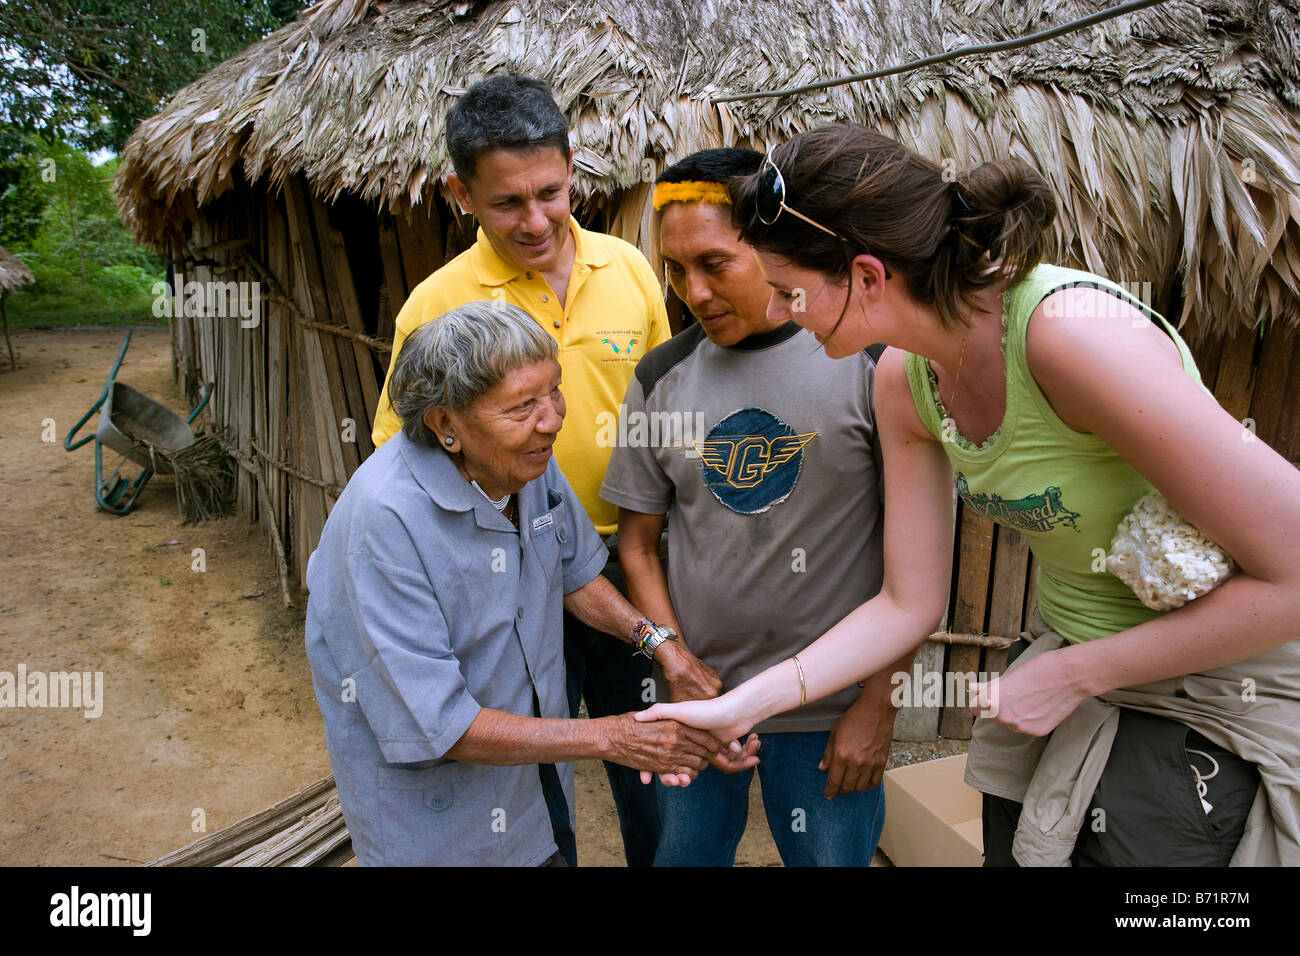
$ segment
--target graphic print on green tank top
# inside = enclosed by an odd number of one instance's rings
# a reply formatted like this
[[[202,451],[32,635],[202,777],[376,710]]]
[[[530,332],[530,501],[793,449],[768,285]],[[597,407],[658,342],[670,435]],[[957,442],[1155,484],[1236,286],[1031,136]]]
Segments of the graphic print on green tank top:
[[[983,493],[971,494],[966,475],[959,471],[956,476],[956,485],[959,496],[973,509],[1001,524],[1025,531],[1050,532],[1056,525],[1064,525],[1078,532],[1077,520],[1082,515],[1067,508],[1061,500],[1061,488],[1049,485],[1041,494],[1032,494],[1013,500],[1003,499],[1000,495]]]

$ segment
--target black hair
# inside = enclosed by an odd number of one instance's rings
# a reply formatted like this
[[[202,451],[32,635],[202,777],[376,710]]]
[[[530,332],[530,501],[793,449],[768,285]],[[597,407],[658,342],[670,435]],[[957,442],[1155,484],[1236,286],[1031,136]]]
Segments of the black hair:
[[[446,124],[446,146],[455,171],[462,181],[468,182],[474,175],[478,157],[488,151],[498,149],[525,149],[554,146],[567,161],[570,155],[567,120],[557,105],[547,84],[535,78],[504,74],[486,79],[471,86],[448,113]]]
[[[750,149],[735,147],[726,147],[701,150],[687,156],[666,168],[657,179],[658,183],[669,183],[695,181],[720,183],[725,184],[735,177],[750,175],[758,170],[763,160],[763,154]]]

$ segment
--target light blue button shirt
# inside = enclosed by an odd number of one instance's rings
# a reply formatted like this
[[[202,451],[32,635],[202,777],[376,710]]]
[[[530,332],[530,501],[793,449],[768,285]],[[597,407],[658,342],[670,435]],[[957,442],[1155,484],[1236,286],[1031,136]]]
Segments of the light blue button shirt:
[[[309,560],[306,646],[343,813],[361,865],[538,865],[557,850],[536,764],[499,767],[456,762],[443,756],[465,733],[482,707],[547,718],[568,718],[562,638],[562,597],[598,576],[608,553],[555,461],[518,493],[519,530],[463,478],[445,452],[413,443],[400,432],[373,453],[353,475],[326,522],[318,547]],[[558,768],[573,824],[573,764],[559,764]]]

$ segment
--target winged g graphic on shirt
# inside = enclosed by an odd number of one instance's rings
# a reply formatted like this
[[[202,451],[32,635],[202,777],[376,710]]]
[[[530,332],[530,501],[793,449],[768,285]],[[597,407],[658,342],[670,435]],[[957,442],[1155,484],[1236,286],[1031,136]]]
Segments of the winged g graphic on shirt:
[[[757,514],[786,499],[794,489],[802,468],[803,450],[820,433],[816,432],[797,434],[791,426],[763,408],[747,407],[728,415],[713,426],[705,440],[692,443],[700,456],[702,474],[707,487],[724,506],[740,514]]]

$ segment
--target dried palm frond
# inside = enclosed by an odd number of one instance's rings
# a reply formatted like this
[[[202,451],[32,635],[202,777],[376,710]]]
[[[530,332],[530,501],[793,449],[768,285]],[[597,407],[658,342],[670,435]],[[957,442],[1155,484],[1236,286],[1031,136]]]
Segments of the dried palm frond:
[[[222,435],[216,432],[209,432],[198,437],[195,442],[182,450],[164,455],[174,471],[177,503],[183,524],[200,523],[227,515],[233,511],[236,464],[226,449]]]
[[[0,245],[0,293],[13,291],[25,285],[36,282],[28,266]]]
[[[1061,198],[1056,259],[1128,282],[1180,282],[1184,319],[1193,337],[1255,323],[1261,314],[1300,324],[1300,0],[1175,0],[1033,46],[797,96],[713,105],[712,95],[752,92],[894,64],[971,43],[1021,36],[1100,8],[1102,2],[942,2],[763,0],[742,4],[695,0],[656,4],[626,0],[492,2],[327,0],[176,93],[160,113],[143,122],[124,148],[117,183],[121,216],[142,240],[161,247],[240,176],[273,189],[300,172],[326,201],[348,192],[399,210],[430,200],[450,169],[444,141],[446,111],[469,84],[489,74],[515,70],[545,78],[569,118],[575,150],[575,193],[581,210],[614,220],[613,208],[644,183],[647,158],[655,170],[695,149],[733,143],[762,147],[824,122],[847,118],[874,125],[937,160],[952,157],[961,169],[1003,155],[1021,155],[1045,174]],[[619,210],[618,228],[626,237],[638,232],[636,212]]]
[[[3,321],[3,330],[10,368],[17,368],[16,360],[9,332],[5,302],[8,293],[25,285],[36,281],[25,263],[0,246],[0,315]]]

